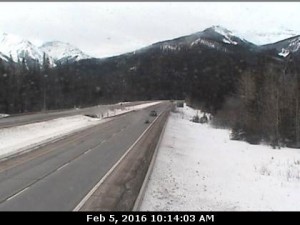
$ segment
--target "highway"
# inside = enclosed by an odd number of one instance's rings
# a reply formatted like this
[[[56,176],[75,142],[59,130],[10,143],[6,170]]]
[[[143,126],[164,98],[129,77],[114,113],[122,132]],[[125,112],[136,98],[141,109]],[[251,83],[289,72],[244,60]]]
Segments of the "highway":
[[[144,103],[146,102],[131,102],[129,103],[123,103],[122,105],[118,104],[112,105],[102,105],[91,107],[78,109],[74,109],[55,111],[49,111],[34,113],[23,114],[13,115],[8,117],[2,118],[0,118],[0,129],[2,128],[6,128],[16,126],[24,125],[26,124],[40,122],[58,118],[77,115],[103,113],[109,110],[117,109],[126,106],[131,106]]]
[[[149,116],[150,110],[155,110],[160,113],[168,109],[171,104],[165,102],[158,105],[155,105],[142,110],[136,111],[116,117],[111,120],[70,136],[62,140],[49,144],[31,152],[0,162],[0,211],[72,211],[84,197],[122,156],[147,128],[155,118]],[[150,120],[149,124],[144,123],[146,119]]]

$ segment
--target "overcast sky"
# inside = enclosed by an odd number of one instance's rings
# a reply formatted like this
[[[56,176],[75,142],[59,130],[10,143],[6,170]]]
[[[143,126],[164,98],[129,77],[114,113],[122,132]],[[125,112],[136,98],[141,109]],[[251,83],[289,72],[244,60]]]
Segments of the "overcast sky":
[[[150,2],[91,2],[87,3],[63,2],[35,2],[31,3],[13,2],[0,2],[1,15],[0,20],[0,32],[11,33],[29,40],[38,45],[46,41],[57,40],[73,44],[91,56],[100,57],[112,56],[137,49],[159,41],[170,39],[200,31],[213,25],[220,25],[240,35],[248,40],[258,44],[263,44],[267,42],[300,34],[300,2],[287,3],[283,2],[254,2],[246,3],[238,2],[234,3],[224,2]]]

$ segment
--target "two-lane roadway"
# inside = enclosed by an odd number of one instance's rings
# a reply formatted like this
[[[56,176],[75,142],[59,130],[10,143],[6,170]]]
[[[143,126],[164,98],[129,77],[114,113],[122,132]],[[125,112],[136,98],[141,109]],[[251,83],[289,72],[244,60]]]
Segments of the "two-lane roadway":
[[[154,120],[149,114],[151,110],[155,110],[159,113],[169,109],[170,103],[165,102],[147,108],[116,117],[111,120],[70,136],[65,139],[52,143],[33,151],[17,157],[0,162],[0,211],[24,211],[71,211],[110,169],[122,156],[147,128],[150,124],[145,123],[145,119]]]

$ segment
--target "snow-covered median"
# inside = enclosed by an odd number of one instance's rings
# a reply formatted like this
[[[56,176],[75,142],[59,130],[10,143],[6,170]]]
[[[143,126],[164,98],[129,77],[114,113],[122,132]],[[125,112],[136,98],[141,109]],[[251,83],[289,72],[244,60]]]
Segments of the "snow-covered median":
[[[90,118],[82,115],[73,116],[62,118],[41,122],[25,125],[8,128],[0,129],[0,158],[5,156],[11,154],[15,153],[42,143],[47,142],[60,137],[79,130],[80,129],[100,123],[99,119]]]
[[[0,129],[0,159],[9,155],[26,150],[26,149],[34,147],[48,142],[62,137],[69,134],[98,124],[108,120],[103,120],[99,118],[92,118],[87,116],[81,115],[73,116],[50,120],[48,121],[13,127]],[[135,106],[127,107],[105,113],[105,117],[108,117],[118,115],[135,110],[142,109],[159,103],[161,102],[153,102],[151,103],[147,103]]]
[[[0,112],[0,119],[3,118],[10,116],[7,114],[1,114]]]
[[[128,106],[118,109],[110,110],[105,113],[104,114],[99,116],[100,118],[104,117],[109,117],[117,115],[120,115],[129,112],[146,108],[161,103],[161,101],[156,101],[158,102],[153,102],[141,104],[140,105]]]
[[[188,107],[179,108],[177,113],[171,113],[158,153],[140,210],[160,210],[167,211],[176,210],[217,211],[248,210],[253,211],[268,210],[300,210],[300,150],[285,148],[274,150],[268,146],[258,145],[251,145],[245,142],[229,140],[229,130],[211,128],[208,124],[199,124],[188,121],[198,112]]]

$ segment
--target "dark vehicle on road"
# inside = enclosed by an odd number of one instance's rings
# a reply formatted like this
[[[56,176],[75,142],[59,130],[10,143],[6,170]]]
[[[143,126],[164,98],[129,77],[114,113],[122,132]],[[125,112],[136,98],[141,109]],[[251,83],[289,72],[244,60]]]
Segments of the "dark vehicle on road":
[[[153,109],[150,113],[150,116],[155,117],[157,116],[157,112],[154,110]]]

